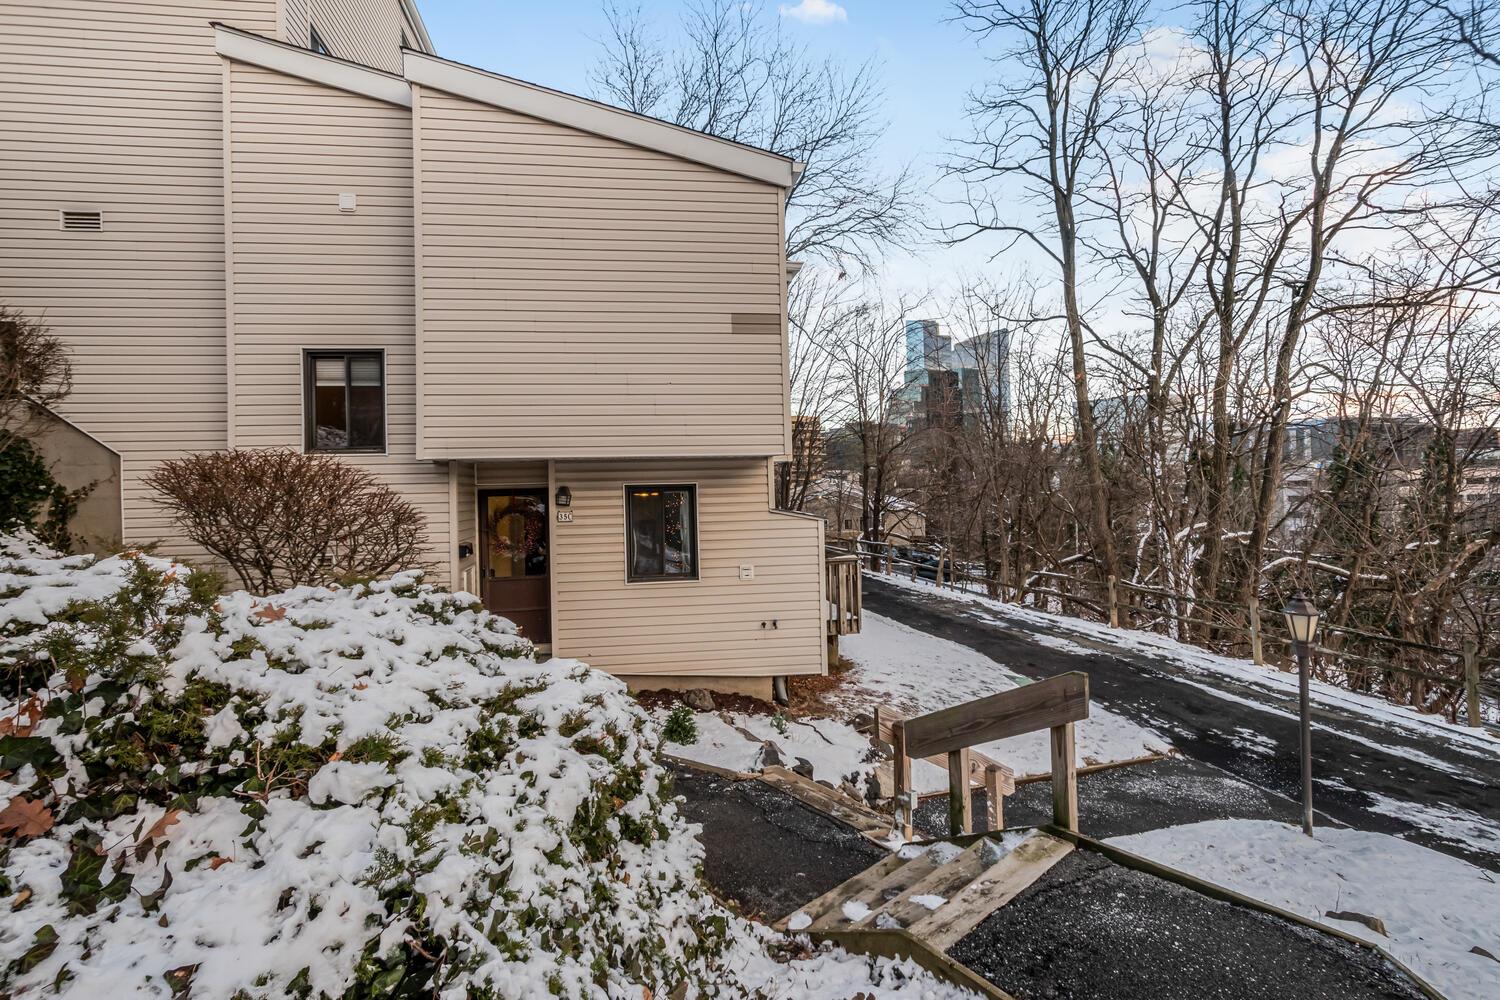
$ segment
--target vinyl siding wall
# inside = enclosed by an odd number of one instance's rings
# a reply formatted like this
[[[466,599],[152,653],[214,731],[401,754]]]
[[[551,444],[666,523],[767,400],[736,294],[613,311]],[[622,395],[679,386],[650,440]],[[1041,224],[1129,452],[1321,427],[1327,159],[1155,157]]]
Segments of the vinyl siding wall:
[[[782,191],[775,186],[426,88],[414,87],[417,152],[420,398],[419,454],[457,459],[779,454],[787,449]]]
[[[428,518],[429,561],[446,582],[450,568],[450,471],[448,465],[415,460],[411,119],[407,109],[247,65],[231,62],[229,84],[230,343],[233,351],[232,429],[235,447],[302,446],[304,349],[379,349],[385,353],[387,454],[345,456],[347,461],[367,468],[408,497]],[[343,214],[337,207],[340,192],[356,194],[357,211]]]
[[[623,675],[773,676],[824,672],[826,665],[821,520],[770,511],[771,485],[769,463],[761,459],[556,462],[553,481],[572,490],[574,521],[551,525],[554,581],[554,652]],[[696,483],[698,489],[700,580],[626,584],[624,486]],[[740,564],[754,565],[754,580],[738,579]],[[775,618],[778,628],[760,627]]]
[[[215,53],[211,19],[272,35],[276,24],[276,0],[137,2],[131,0],[50,0],[0,3],[0,300],[45,321],[73,352],[74,390],[59,412],[121,454],[124,533],[128,544],[167,539],[163,553],[184,558],[202,555],[180,539],[140,485],[140,477],[163,458],[226,445],[225,296],[223,241],[221,62]],[[62,232],[59,227],[59,208],[102,209],[103,232]]]
[[[280,38],[292,44],[308,48],[310,41],[310,28],[315,26],[319,36],[334,56],[399,74],[402,70],[401,35],[405,29],[410,47],[420,48],[420,40],[408,25],[399,0],[281,0]]]

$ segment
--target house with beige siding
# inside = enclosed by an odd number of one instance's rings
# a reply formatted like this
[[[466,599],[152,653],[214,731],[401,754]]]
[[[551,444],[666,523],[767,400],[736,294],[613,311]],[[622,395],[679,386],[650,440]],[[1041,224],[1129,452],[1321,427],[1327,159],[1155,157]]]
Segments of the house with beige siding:
[[[799,166],[788,159],[437,57],[411,0],[51,0],[0,5],[0,301],[44,319],[72,350],[76,384],[45,447],[62,468],[110,469],[119,520],[88,532],[199,559],[140,482],[160,460],[209,449],[287,447],[335,453],[398,488],[426,514],[428,565],[439,581],[476,593],[552,654],[582,659],[648,687],[700,684],[767,695],[772,678],[825,671],[829,611],[822,520],[773,510],[774,462],[790,451],[783,207]]]

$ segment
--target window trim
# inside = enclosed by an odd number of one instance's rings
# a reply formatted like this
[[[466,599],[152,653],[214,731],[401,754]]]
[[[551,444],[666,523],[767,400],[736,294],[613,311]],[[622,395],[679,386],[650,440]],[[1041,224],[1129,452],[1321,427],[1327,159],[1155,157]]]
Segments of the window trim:
[[[624,579],[627,586],[647,586],[695,583],[701,581],[702,567],[701,518],[699,500],[699,483],[677,481],[673,482],[628,482],[622,485],[622,524],[624,548]],[[663,490],[686,490],[690,495],[693,536],[693,572],[689,574],[638,576],[632,572],[633,558],[633,546],[631,530],[630,495],[632,491],[648,489]]]
[[[352,455],[389,455],[389,385],[386,350],[382,348],[355,348],[323,347],[302,349],[302,390],[300,396],[302,416],[302,451],[307,454]],[[320,357],[343,357],[345,361],[346,413],[349,372],[349,359],[355,356],[376,356],[379,362],[381,385],[381,442],[379,446],[327,449],[314,447],[315,435],[315,407],[313,403],[315,383],[315,360]]]
[[[332,51],[313,24],[309,23],[309,38],[308,49],[317,54],[328,56],[333,56]]]

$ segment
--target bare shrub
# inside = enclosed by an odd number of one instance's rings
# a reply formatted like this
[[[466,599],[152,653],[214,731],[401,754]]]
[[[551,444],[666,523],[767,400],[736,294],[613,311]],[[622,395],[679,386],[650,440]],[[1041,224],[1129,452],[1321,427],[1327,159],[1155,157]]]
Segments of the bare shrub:
[[[367,472],[328,455],[304,454],[286,448],[202,453],[161,463],[143,480],[161,499],[188,537],[221,559],[237,574],[246,590],[263,594],[298,586],[380,576],[419,565],[425,519],[411,503]]]
[[[65,398],[71,390],[71,365],[64,345],[43,323],[4,305],[0,305],[0,427],[12,432],[0,444],[1,451],[11,444],[31,438],[45,417],[45,411]]]

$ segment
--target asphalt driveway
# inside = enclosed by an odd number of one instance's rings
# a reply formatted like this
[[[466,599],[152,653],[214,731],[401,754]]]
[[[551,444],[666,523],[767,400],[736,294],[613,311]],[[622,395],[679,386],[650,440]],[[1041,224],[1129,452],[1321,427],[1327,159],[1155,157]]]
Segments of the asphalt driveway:
[[[1121,815],[1129,801],[1153,800],[1155,825],[1169,825],[1202,819],[1200,782],[1217,783],[1225,814],[1237,817],[1236,792],[1247,804],[1243,818],[1265,818],[1268,802],[1292,803],[1299,793],[1298,730],[1295,699],[1223,676],[1190,671],[1178,664],[1132,650],[1106,647],[1097,640],[1059,628],[1039,637],[1036,622],[1007,616],[1001,609],[935,593],[918,592],[865,575],[864,608],[918,630],[967,646],[1034,680],[1077,669],[1089,673],[1092,700],[1110,710],[1166,735],[1185,759],[1204,767],[1174,769],[1177,790],[1163,798],[1160,787],[1135,787],[1142,782],[1160,784],[1146,766],[1080,786],[1080,811],[1085,831],[1089,830],[1092,795],[1095,815]],[[1440,734],[1415,731],[1346,709],[1314,704],[1314,799],[1320,814],[1359,829],[1398,835],[1500,872],[1500,756],[1454,745]],[[1087,649],[1069,650],[1046,643],[1047,637],[1068,639]]]

